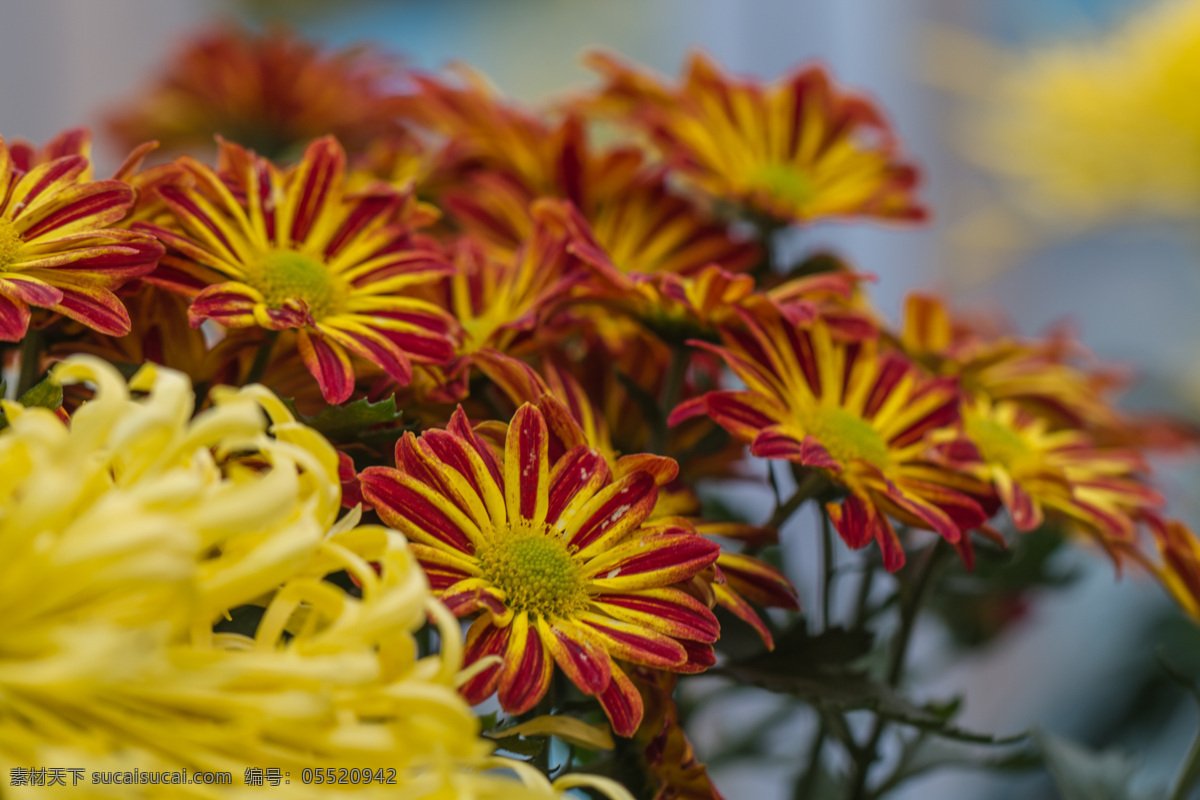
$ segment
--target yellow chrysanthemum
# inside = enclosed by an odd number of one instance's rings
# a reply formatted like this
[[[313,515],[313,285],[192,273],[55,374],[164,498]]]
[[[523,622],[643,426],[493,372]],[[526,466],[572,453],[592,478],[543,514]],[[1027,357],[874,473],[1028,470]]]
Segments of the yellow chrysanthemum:
[[[182,374],[146,366],[129,384],[98,358],[72,357],[54,369],[58,383],[89,382],[97,391],[66,425],[51,411],[4,403],[9,426],[0,433],[0,704],[0,768],[11,783],[14,770],[54,767],[82,768],[82,784],[59,788],[76,796],[230,796],[231,787],[140,785],[136,788],[98,783],[93,773],[164,770],[230,772],[235,796],[249,767],[280,768],[294,796],[338,793],[303,781],[303,770],[327,767],[369,769],[385,781],[368,792],[418,798],[555,796],[550,783],[520,764],[490,757],[474,715],[455,690],[462,652],[451,614],[431,599],[424,575],[399,533],[377,526],[359,526],[357,513],[335,523],[340,501],[336,451],[316,433],[295,422],[279,400],[260,386],[214,392],[215,405],[192,419],[193,389]],[[444,653],[419,659],[412,634],[430,613],[443,628]],[[242,605],[263,608],[254,636],[214,631],[213,625]],[[323,578],[344,569],[359,581],[362,596],[353,596]],[[14,796],[47,791],[37,785],[10,788]],[[518,772],[520,784],[494,771],[498,767]],[[563,789],[591,779],[575,775],[558,786]],[[616,797],[629,796],[609,781],[603,786]]]
[[[1011,179],[1018,194],[1016,207],[1027,211],[1030,219],[1062,226],[1090,224],[1134,213],[1160,217],[1194,219],[1200,212],[1200,114],[1194,101],[1196,81],[1200,79],[1200,1],[1169,0],[1141,9],[1105,37],[1045,45],[1026,53],[997,55],[995,73],[980,80],[979,69],[945,69],[946,48],[938,50],[940,81],[961,84],[977,102],[960,137],[968,154],[987,168]],[[986,60],[984,46],[958,47],[981,66]]]

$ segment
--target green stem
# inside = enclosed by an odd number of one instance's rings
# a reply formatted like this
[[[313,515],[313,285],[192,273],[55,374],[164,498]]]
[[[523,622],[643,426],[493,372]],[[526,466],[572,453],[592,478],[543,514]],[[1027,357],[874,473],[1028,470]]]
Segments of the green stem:
[[[821,521],[822,535],[822,562],[823,566],[822,587],[822,630],[828,630],[830,626],[832,585],[833,581],[834,541],[831,520],[827,511],[823,506],[818,505],[817,510]]]
[[[855,603],[854,612],[852,619],[852,630],[859,630],[867,620],[867,606],[872,587],[875,570],[874,564],[868,560],[865,566]]]
[[[19,399],[38,382],[41,375],[40,364],[44,341],[43,331],[30,327],[21,343],[20,369],[15,397]]]
[[[799,482],[793,495],[783,504],[778,506],[766,526],[776,529],[780,528],[804,502],[822,493],[826,487],[826,482],[817,469],[807,472]]]
[[[279,334],[279,331],[268,331],[265,339],[258,349],[249,371],[244,381],[244,385],[256,383],[261,380],[270,361],[272,351]]]
[[[807,800],[812,797],[812,791],[816,781],[821,764],[821,755],[827,733],[824,717],[822,717],[814,739],[810,747],[806,769],[801,780],[796,786],[793,795],[794,800]]]
[[[665,453],[668,431],[666,420],[679,402],[682,392],[684,380],[690,359],[690,353],[687,345],[673,345],[671,349],[671,360],[666,377],[660,404],[660,418],[652,431],[649,444],[649,452],[661,455]]]
[[[894,640],[885,682],[891,688],[897,687],[904,666],[919,610],[932,583],[932,579],[945,547],[944,541],[940,539],[928,548],[916,570],[908,595],[901,604],[900,615],[900,627]],[[885,726],[885,719],[877,714],[866,745],[856,755],[855,779],[849,796],[851,800],[864,800],[867,796],[867,780],[869,769],[876,758],[878,746]]]
[[[1168,800],[1186,800],[1190,792],[1200,779],[1200,734],[1194,741],[1185,760],[1181,771],[1173,786]]]

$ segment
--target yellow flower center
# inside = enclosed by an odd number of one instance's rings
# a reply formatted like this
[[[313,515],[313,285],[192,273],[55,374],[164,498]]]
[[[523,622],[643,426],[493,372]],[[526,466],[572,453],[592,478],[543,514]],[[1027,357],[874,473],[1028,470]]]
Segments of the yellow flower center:
[[[841,408],[821,408],[806,417],[802,422],[803,429],[814,437],[835,459],[844,464],[855,459],[863,460],[883,469],[888,464],[889,448],[884,437],[866,421],[856,414]]]
[[[1033,455],[1031,448],[1020,435],[1010,427],[987,418],[971,414],[965,416],[964,425],[967,436],[977,447],[983,459],[987,462],[1010,468],[1030,459]]]
[[[16,260],[19,249],[24,241],[11,221],[0,218],[0,271],[4,271]]]
[[[812,180],[793,165],[780,163],[769,163],[759,166],[749,177],[750,185],[763,191],[770,197],[792,207],[803,206],[812,198],[815,192]]]
[[[278,309],[289,299],[300,299],[306,301],[314,319],[319,319],[337,313],[340,309],[348,288],[322,261],[307,254],[289,250],[276,250],[268,253],[247,271],[246,282],[263,293],[267,306]]]
[[[518,613],[523,611],[548,617],[567,617],[582,605],[585,596],[578,566],[561,538],[543,533],[532,533],[494,543],[480,550],[478,554],[481,564],[483,577],[505,593],[507,605]]]

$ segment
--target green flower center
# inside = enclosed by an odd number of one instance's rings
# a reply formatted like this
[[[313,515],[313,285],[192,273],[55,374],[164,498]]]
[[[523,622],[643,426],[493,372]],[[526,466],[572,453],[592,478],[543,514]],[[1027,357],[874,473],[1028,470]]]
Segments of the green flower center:
[[[1033,451],[1017,432],[1007,426],[986,418],[972,414],[965,417],[964,425],[967,436],[976,445],[984,461],[1010,468],[1027,460],[1033,455]]]
[[[882,435],[860,416],[841,408],[823,408],[817,410],[802,421],[802,428],[814,437],[835,459],[844,464],[855,459],[863,460],[883,469],[888,463],[889,447]]]
[[[805,205],[812,198],[815,192],[812,180],[793,165],[778,163],[767,163],[757,168],[749,177],[750,185],[763,191],[770,197],[792,207]]]
[[[0,218],[0,271],[4,271],[17,259],[18,251],[23,243],[22,239],[15,226],[11,221]]]
[[[579,568],[563,540],[555,536],[539,533],[532,533],[492,544],[478,551],[483,577],[505,593],[507,605],[515,611],[550,617],[564,617],[579,609],[585,598]]]
[[[247,271],[246,282],[262,293],[268,306],[277,309],[290,299],[305,300],[313,317],[317,320],[337,313],[347,292],[347,287],[322,261],[307,254],[289,250],[276,250],[268,253]]]

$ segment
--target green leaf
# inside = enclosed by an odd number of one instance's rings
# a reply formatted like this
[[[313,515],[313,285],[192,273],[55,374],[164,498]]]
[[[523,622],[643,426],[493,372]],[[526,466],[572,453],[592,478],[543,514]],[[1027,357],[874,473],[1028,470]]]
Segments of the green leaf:
[[[1094,752],[1068,740],[1045,732],[1039,732],[1035,738],[1047,768],[1063,800],[1147,800],[1152,797],[1162,797],[1162,792],[1134,793],[1131,784],[1138,765],[1126,754],[1116,751]]]
[[[544,738],[533,738],[527,739],[516,735],[504,737],[491,737],[498,748],[514,754],[532,757],[540,755],[549,742]]]
[[[40,407],[55,410],[61,407],[63,398],[63,391],[61,386],[47,378],[29,389],[19,398],[19,402],[26,407]]]
[[[397,410],[394,397],[390,397],[373,404],[365,398],[339,406],[327,406],[314,416],[305,416],[298,413],[291,398],[284,401],[300,421],[319,432],[327,438],[336,441],[342,441],[358,438],[367,433],[367,429],[380,425],[395,423],[402,418],[404,412]]]
[[[823,251],[809,255],[802,261],[794,265],[785,275],[785,281],[830,272],[843,272],[850,271],[849,264],[833,253]]]
[[[892,789],[911,779],[932,771],[952,767],[1005,772],[1027,771],[1041,766],[1042,760],[1036,747],[1026,746],[1001,756],[989,755],[994,751],[981,752],[978,745],[932,736],[922,733],[907,743],[899,765],[896,770],[876,791],[876,796],[884,796]]]

